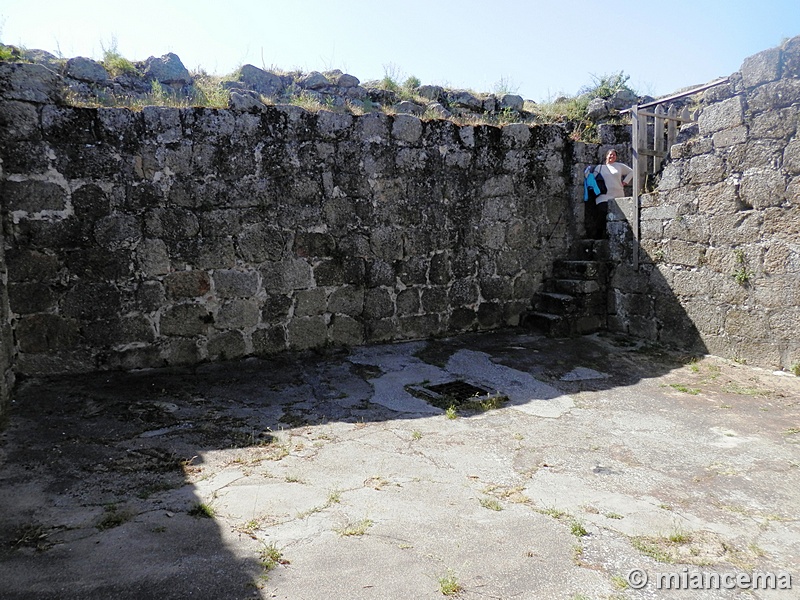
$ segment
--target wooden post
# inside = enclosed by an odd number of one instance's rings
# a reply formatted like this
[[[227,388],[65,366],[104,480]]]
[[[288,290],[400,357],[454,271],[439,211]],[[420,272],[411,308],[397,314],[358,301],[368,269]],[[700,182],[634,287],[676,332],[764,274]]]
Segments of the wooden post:
[[[631,108],[632,126],[632,157],[633,179],[632,192],[633,208],[632,213],[634,222],[630,223],[633,235],[632,257],[633,269],[638,271],[639,257],[639,195],[641,183],[640,176],[641,171],[639,165],[643,158],[640,154],[640,123],[637,104]]]
[[[637,110],[636,114],[637,118],[638,141],[637,152],[639,158],[637,167],[639,179],[639,185],[636,190],[637,195],[643,191],[648,171],[649,156],[652,154],[649,150],[648,122],[648,117],[645,111]]]
[[[667,148],[669,149],[675,142],[677,138],[677,110],[674,104],[671,104],[668,111],[667,136]]]
[[[655,110],[654,127],[654,142],[653,173],[658,173],[662,164],[665,148],[665,138],[664,140],[665,125],[664,121],[665,111],[662,105],[658,105]]]

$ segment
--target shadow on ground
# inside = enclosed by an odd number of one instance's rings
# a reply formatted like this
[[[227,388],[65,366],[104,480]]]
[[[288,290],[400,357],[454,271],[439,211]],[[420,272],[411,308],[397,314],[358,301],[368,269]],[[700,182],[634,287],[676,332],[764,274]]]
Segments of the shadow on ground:
[[[387,489],[387,480],[353,486],[331,467],[314,495],[303,484],[305,469],[327,445],[377,423],[410,430],[409,444],[430,432],[433,437],[448,423],[443,410],[408,390],[455,381],[465,382],[507,399],[505,408],[494,412],[502,420],[503,409],[528,420],[517,432],[581,409],[582,398],[595,398],[686,367],[695,357],[665,351],[616,336],[598,335],[572,339],[550,339],[517,330],[431,341],[376,346],[135,373],[105,373],[20,382],[0,450],[0,579],[7,599],[182,598],[316,597],[313,592],[282,587],[282,548],[331,534],[330,528],[299,532],[315,523],[311,517],[337,505],[344,490]],[[369,471],[372,451],[361,446],[344,455]],[[532,454],[529,467],[514,466],[509,475],[548,467],[547,460]],[[461,411],[461,422],[488,418],[480,409]],[[373,597],[362,590],[343,588],[341,597]],[[290,521],[295,529],[287,538],[277,532]],[[343,537],[355,521],[349,519],[336,529]],[[297,461],[289,471],[280,470],[287,456]],[[691,392],[691,382],[664,390]],[[239,497],[226,496],[239,480]],[[508,432],[504,443],[520,445]],[[498,473],[511,465],[498,463]]]

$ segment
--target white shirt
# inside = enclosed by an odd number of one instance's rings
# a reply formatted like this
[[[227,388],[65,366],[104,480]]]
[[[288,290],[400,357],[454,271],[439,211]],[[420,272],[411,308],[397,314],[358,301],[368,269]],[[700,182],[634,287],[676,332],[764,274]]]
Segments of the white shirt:
[[[607,192],[597,197],[596,203],[606,202],[611,198],[619,198],[625,196],[623,185],[629,183],[633,177],[633,170],[628,166],[619,162],[615,162],[610,164],[602,164],[598,172],[602,175],[607,188]]]

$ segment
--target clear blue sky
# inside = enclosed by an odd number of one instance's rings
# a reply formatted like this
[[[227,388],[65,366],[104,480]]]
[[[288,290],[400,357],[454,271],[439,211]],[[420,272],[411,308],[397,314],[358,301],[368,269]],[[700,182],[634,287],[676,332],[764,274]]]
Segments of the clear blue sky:
[[[97,59],[116,42],[117,51],[133,61],[174,51],[190,71],[201,67],[210,73],[226,74],[247,63],[260,67],[307,71],[339,68],[365,81],[390,75],[399,82],[412,75],[426,83],[490,93],[502,85],[524,97],[541,103],[562,94],[572,95],[596,77],[621,71],[630,76],[629,84],[641,93],[658,96],[734,73],[748,56],[779,45],[784,39],[800,35],[800,0],[674,0],[666,2],[551,0],[405,0],[401,2],[337,0],[231,0],[214,2],[177,0],[118,2],[114,0],[4,0],[0,5],[0,42],[45,50],[64,57],[84,56]]]

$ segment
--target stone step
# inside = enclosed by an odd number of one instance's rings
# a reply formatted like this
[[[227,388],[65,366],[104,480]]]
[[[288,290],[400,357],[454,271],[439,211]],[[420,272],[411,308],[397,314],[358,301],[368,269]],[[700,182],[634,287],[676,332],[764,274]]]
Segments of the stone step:
[[[607,319],[605,313],[600,315],[584,315],[575,319],[570,321],[570,330],[573,335],[583,335],[598,332],[607,328]]]
[[[552,292],[539,292],[534,299],[534,306],[537,311],[559,315],[565,315],[573,313],[578,310],[578,302],[574,295]]]
[[[553,279],[546,282],[547,291],[564,294],[573,295],[578,295],[595,293],[600,292],[602,288],[596,280],[570,279]]]
[[[588,260],[558,260],[554,263],[553,276],[554,279],[572,279],[595,280],[605,280],[608,270],[608,264],[602,261]]]
[[[600,240],[582,239],[576,241],[570,253],[571,260],[595,260],[606,261],[610,260],[609,240]]]
[[[601,291],[577,295],[544,291],[536,294],[533,300],[533,306],[536,311],[573,317],[581,315],[603,315],[607,313],[607,297],[605,292]]]
[[[550,337],[567,337],[594,333],[606,329],[606,315],[561,315],[537,311],[528,313],[521,319],[521,325]]]
[[[569,321],[564,316],[540,312],[529,312],[522,318],[521,325],[538,332],[542,333],[548,337],[568,337],[570,334],[570,328]]]

